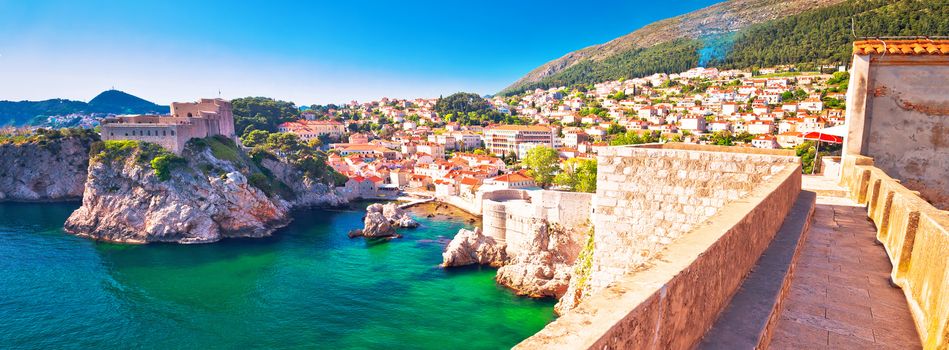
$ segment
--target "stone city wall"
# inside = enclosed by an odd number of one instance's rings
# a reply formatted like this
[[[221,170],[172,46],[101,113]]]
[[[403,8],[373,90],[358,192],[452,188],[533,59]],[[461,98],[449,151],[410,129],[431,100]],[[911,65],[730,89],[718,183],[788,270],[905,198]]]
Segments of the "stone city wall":
[[[919,193],[908,189],[881,169],[874,166],[874,160],[868,157],[849,155],[844,158],[842,184],[850,189],[851,198],[858,202],[867,204],[868,216],[877,226],[877,240],[883,244],[892,263],[891,280],[902,289],[912,313],[923,347],[929,349],[946,349],[949,342],[949,213],[938,209],[920,197]]]
[[[598,191],[593,204],[595,249],[590,283],[601,288],[591,290],[576,307],[515,348],[521,349],[619,349],[623,348],[692,349],[713,324],[778,231],[800,193],[801,176],[799,162],[787,152],[746,150],[733,148],[670,145],[659,147],[620,147],[603,150],[599,158]]]
[[[763,181],[789,168],[796,167],[799,161],[787,151],[770,151],[724,147],[679,145],[667,144],[660,148],[650,147],[615,147],[603,149],[599,156],[597,195],[593,202],[594,212],[592,217],[595,247],[591,275],[588,282],[591,293],[601,289],[625,274],[638,268],[655,257],[661,249],[711,217],[729,202],[745,197]]]
[[[531,245],[540,227],[552,223],[556,223],[566,228],[575,228],[584,226],[588,224],[593,194],[583,193],[537,190],[533,191],[519,190],[499,190],[484,194],[482,203],[483,227],[483,233],[499,242],[507,243],[507,251],[509,255],[514,255],[521,251],[526,251]]]

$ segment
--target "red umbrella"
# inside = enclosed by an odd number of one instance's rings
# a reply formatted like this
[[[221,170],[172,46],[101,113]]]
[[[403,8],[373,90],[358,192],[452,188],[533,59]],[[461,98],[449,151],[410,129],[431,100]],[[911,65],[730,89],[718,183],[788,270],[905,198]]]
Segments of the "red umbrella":
[[[842,144],[843,142],[843,137],[827,134],[815,131],[816,132],[810,132],[803,135],[803,139],[808,140],[813,140],[821,142],[833,143]]]
[[[819,150],[821,142],[843,144],[843,137],[846,133],[846,127],[841,125],[829,128],[826,128],[819,131],[809,132],[801,136],[806,140],[813,140],[817,141],[815,163],[819,157]],[[812,168],[812,175],[816,170],[816,163]]]

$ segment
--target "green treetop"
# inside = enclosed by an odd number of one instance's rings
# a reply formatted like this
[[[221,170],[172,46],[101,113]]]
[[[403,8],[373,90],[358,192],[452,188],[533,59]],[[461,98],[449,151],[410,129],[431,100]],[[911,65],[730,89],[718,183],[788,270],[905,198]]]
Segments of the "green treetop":
[[[581,192],[596,193],[597,163],[595,159],[577,158],[571,158],[564,162],[561,172],[554,177],[553,182],[557,185],[566,187],[573,191]]]
[[[533,177],[538,184],[545,188],[550,185],[559,169],[559,156],[557,151],[552,148],[544,146],[539,146],[529,150],[522,162],[528,169],[529,175]]]

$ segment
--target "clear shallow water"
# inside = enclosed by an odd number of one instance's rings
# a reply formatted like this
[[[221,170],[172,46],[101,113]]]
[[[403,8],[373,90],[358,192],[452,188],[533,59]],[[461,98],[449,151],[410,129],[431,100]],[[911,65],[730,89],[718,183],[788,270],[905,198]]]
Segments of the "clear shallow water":
[[[205,245],[158,245],[128,246],[94,242],[62,233],[62,223],[79,204],[34,204],[0,203],[0,348],[375,348],[486,349],[509,348],[537,331],[553,319],[553,301],[522,298],[495,284],[493,269],[471,268],[445,271],[437,267],[443,247],[436,239],[451,236],[466,224],[460,220],[434,220],[421,217],[422,228],[404,231],[405,238],[377,244],[345,237],[348,230],[359,226],[363,212],[314,210],[297,213],[294,223],[271,238],[226,241]]]

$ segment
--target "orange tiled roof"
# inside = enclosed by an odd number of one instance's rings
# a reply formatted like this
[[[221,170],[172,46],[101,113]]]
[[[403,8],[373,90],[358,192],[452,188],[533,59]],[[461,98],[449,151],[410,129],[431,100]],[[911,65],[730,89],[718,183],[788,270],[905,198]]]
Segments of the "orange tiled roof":
[[[911,39],[913,40],[877,40],[867,40],[855,41],[853,45],[853,52],[858,55],[881,54],[893,54],[922,55],[931,54],[935,55],[944,54],[949,54],[949,40]]]
[[[465,177],[461,179],[460,183],[464,185],[473,186],[479,185],[481,184],[481,180],[476,178],[469,177]]]
[[[533,179],[525,175],[517,172],[501,175],[491,179],[496,182],[517,182],[532,181]]]

